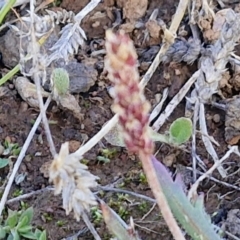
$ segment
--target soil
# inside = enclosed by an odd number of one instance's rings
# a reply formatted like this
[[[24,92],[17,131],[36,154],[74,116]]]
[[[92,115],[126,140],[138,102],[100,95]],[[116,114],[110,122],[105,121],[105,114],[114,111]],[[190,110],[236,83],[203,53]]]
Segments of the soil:
[[[105,30],[113,26],[127,30],[133,40],[139,56],[141,78],[143,76],[159,49],[162,40],[160,35],[154,36],[144,42],[144,33],[145,27],[136,28],[136,23],[146,23],[155,8],[159,10],[158,16],[169,26],[172,17],[175,13],[178,1],[151,0],[147,1],[140,1],[142,5],[146,4],[147,10],[142,13],[138,11],[131,15],[122,1],[107,0],[101,2],[89,15],[85,17],[81,25],[88,38],[84,49],[80,49],[76,58],[80,63],[93,62],[98,74],[97,80],[92,87],[83,93],[74,93],[78,97],[84,118],[80,123],[69,110],[60,110],[52,103],[47,112],[54,143],[58,151],[62,143],[69,141],[72,152],[87,140],[94,136],[113,115],[111,108],[112,100],[107,89],[111,85],[104,72],[103,65],[104,55],[100,54],[93,57],[93,53],[104,48]],[[153,197],[146,181],[143,177],[143,172],[137,157],[128,154],[125,148],[115,147],[103,140],[83,156],[91,172],[100,178],[99,183],[103,186],[113,184],[118,181],[114,186],[148,196]],[[34,225],[47,231],[49,240],[71,239],[70,237],[80,232],[78,239],[94,239],[83,222],[76,222],[71,213],[68,217],[62,207],[62,201],[60,196],[54,196],[52,191],[47,191],[22,200],[26,205],[34,207]],[[114,209],[128,223],[131,216],[133,218],[138,232],[142,239],[161,239],[168,240],[173,239],[157,207],[151,203],[129,195],[117,194],[110,191],[98,195]],[[31,128],[39,113],[38,109],[34,109],[26,104],[14,88],[12,80],[2,85],[10,91],[0,97],[0,144],[6,140],[19,145],[23,145]],[[44,169],[52,159],[42,125],[40,126],[33,139],[17,174],[26,174],[25,179],[18,184],[14,183],[8,199],[12,199],[19,190],[23,194],[42,189],[50,185]],[[175,65],[165,64],[160,64],[144,91],[153,108],[157,103],[156,96],[162,93],[165,88],[171,86],[167,104],[197,68],[197,64],[189,65],[183,63]],[[199,190],[205,193],[205,203],[206,211],[211,215],[215,213],[213,220],[215,224],[225,224],[229,212],[233,210],[239,211],[240,205],[238,200],[240,196],[239,191],[207,179],[201,185]],[[228,145],[225,140],[225,111],[209,106],[206,109],[207,126],[210,134],[221,146],[216,148],[218,156],[223,156],[228,149]],[[170,169],[174,174],[179,165],[191,168],[191,143],[187,143],[185,150],[177,150],[165,144],[156,144],[157,158],[163,162],[170,161]],[[235,156],[225,161],[224,166],[228,168],[228,176],[225,180],[221,178],[216,170],[213,175],[216,179],[237,186],[239,185],[239,158]],[[58,7],[77,13],[90,1],[63,0]],[[184,99],[174,111],[160,131],[165,132],[172,121],[184,115],[185,105]],[[208,155],[199,135],[198,137],[197,152],[208,168],[213,165],[212,158]],[[98,221],[90,214],[92,220],[100,236],[104,239],[111,239],[102,220]],[[101,162],[99,157],[103,156],[102,149],[114,150],[109,162]],[[6,178],[10,168],[6,167],[0,170],[0,175],[3,183]],[[12,209],[20,209],[22,205],[20,200],[7,205]],[[228,99],[240,93],[236,90],[235,93],[227,94]],[[7,72],[3,57],[2,74]],[[188,28],[186,18],[181,25]],[[236,55],[240,55],[240,47],[236,48]],[[236,5],[230,3],[229,7],[236,9]],[[221,7],[216,4],[215,11]],[[181,74],[176,74],[178,68]],[[232,231],[239,237],[238,232]],[[166,73],[171,76],[166,78]]]

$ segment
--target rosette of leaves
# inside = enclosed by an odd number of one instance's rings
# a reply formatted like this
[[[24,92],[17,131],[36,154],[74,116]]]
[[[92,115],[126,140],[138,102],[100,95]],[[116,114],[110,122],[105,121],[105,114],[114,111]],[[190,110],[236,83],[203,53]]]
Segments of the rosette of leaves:
[[[8,210],[8,215],[7,219],[3,222],[1,223],[0,228],[0,239],[13,240],[28,239],[41,240],[45,240],[47,239],[46,235],[46,231],[41,231],[37,229],[34,232],[31,224],[33,216],[33,208],[31,207],[23,211],[13,211],[9,209]]]

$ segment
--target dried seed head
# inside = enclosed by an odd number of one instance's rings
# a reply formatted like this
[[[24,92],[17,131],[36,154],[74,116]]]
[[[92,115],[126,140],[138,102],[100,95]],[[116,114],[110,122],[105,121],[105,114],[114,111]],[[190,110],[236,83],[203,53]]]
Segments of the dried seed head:
[[[80,163],[78,159],[72,157],[69,154],[68,142],[62,144],[59,154],[55,158],[52,163],[50,167],[49,174],[50,181],[54,183],[55,191],[55,195],[62,193],[63,203],[63,207],[68,215],[73,209],[75,219],[79,220],[82,213],[85,210],[90,211],[90,205],[97,205],[94,194],[91,192],[90,188],[93,188],[97,186],[97,182],[95,181],[99,178],[96,176],[91,174],[88,170],[87,166]]]
[[[52,73],[51,78],[51,84],[53,92],[55,98],[57,98],[62,95],[64,95],[68,92],[69,88],[69,82],[70,84],[68,72],[65,69],[61,68],[55,68]]]
[[[153,150],[153,143],[148,132],[148,124],[149,118],[148,113],[150,109],[150,105],[144,97],[143,90],[139,85],[139,74],[137,68],[138,63],[137,60],[137,55],[133,43],[128,36],[122,31],[115,35],[112,31],[108,30],[106,33],[106,45],[107,55],[105,61],[105,67],[108,72],[109,79],[114,83],[115,93],[113,109],[115,112],[119,114],[119,121],[123,131],[123,136],[126,147],[131,151],[139,154],[140,153],[151,154]]]

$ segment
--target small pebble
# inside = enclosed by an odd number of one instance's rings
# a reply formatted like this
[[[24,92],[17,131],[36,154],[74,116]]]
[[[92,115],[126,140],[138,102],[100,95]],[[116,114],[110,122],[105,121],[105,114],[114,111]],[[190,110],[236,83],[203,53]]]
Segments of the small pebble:
[[[219,123],[220,121],[220,115],[219,114],[215,114],[213,117],[213,121],[216,123]]]
[[[15,88],[14,84],[9,84],[8,86],[10,90],[11,88],[11,90]]]
[[[21,102],[19,109],[19,113],[26,112],[28,108],[28,104],[25,102]]]
[[[91,25],[93,26],[91,27],[96,28],[100,26],[100,22],[98,21],[97,21]]]

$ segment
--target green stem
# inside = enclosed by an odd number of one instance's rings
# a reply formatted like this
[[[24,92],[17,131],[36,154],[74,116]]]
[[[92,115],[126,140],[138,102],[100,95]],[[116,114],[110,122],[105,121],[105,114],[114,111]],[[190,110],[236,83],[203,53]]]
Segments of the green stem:
[[[0,12],[0,23],[1,25],[4,18],[9,11],[14,5],[16,1],[17,0],[7,0],[7,1],[1,9]]]
[[[20,69],[20,65],[19,64],[17,65],[10,71],[0,79],[0,86],[2,85],[17,73]]]

